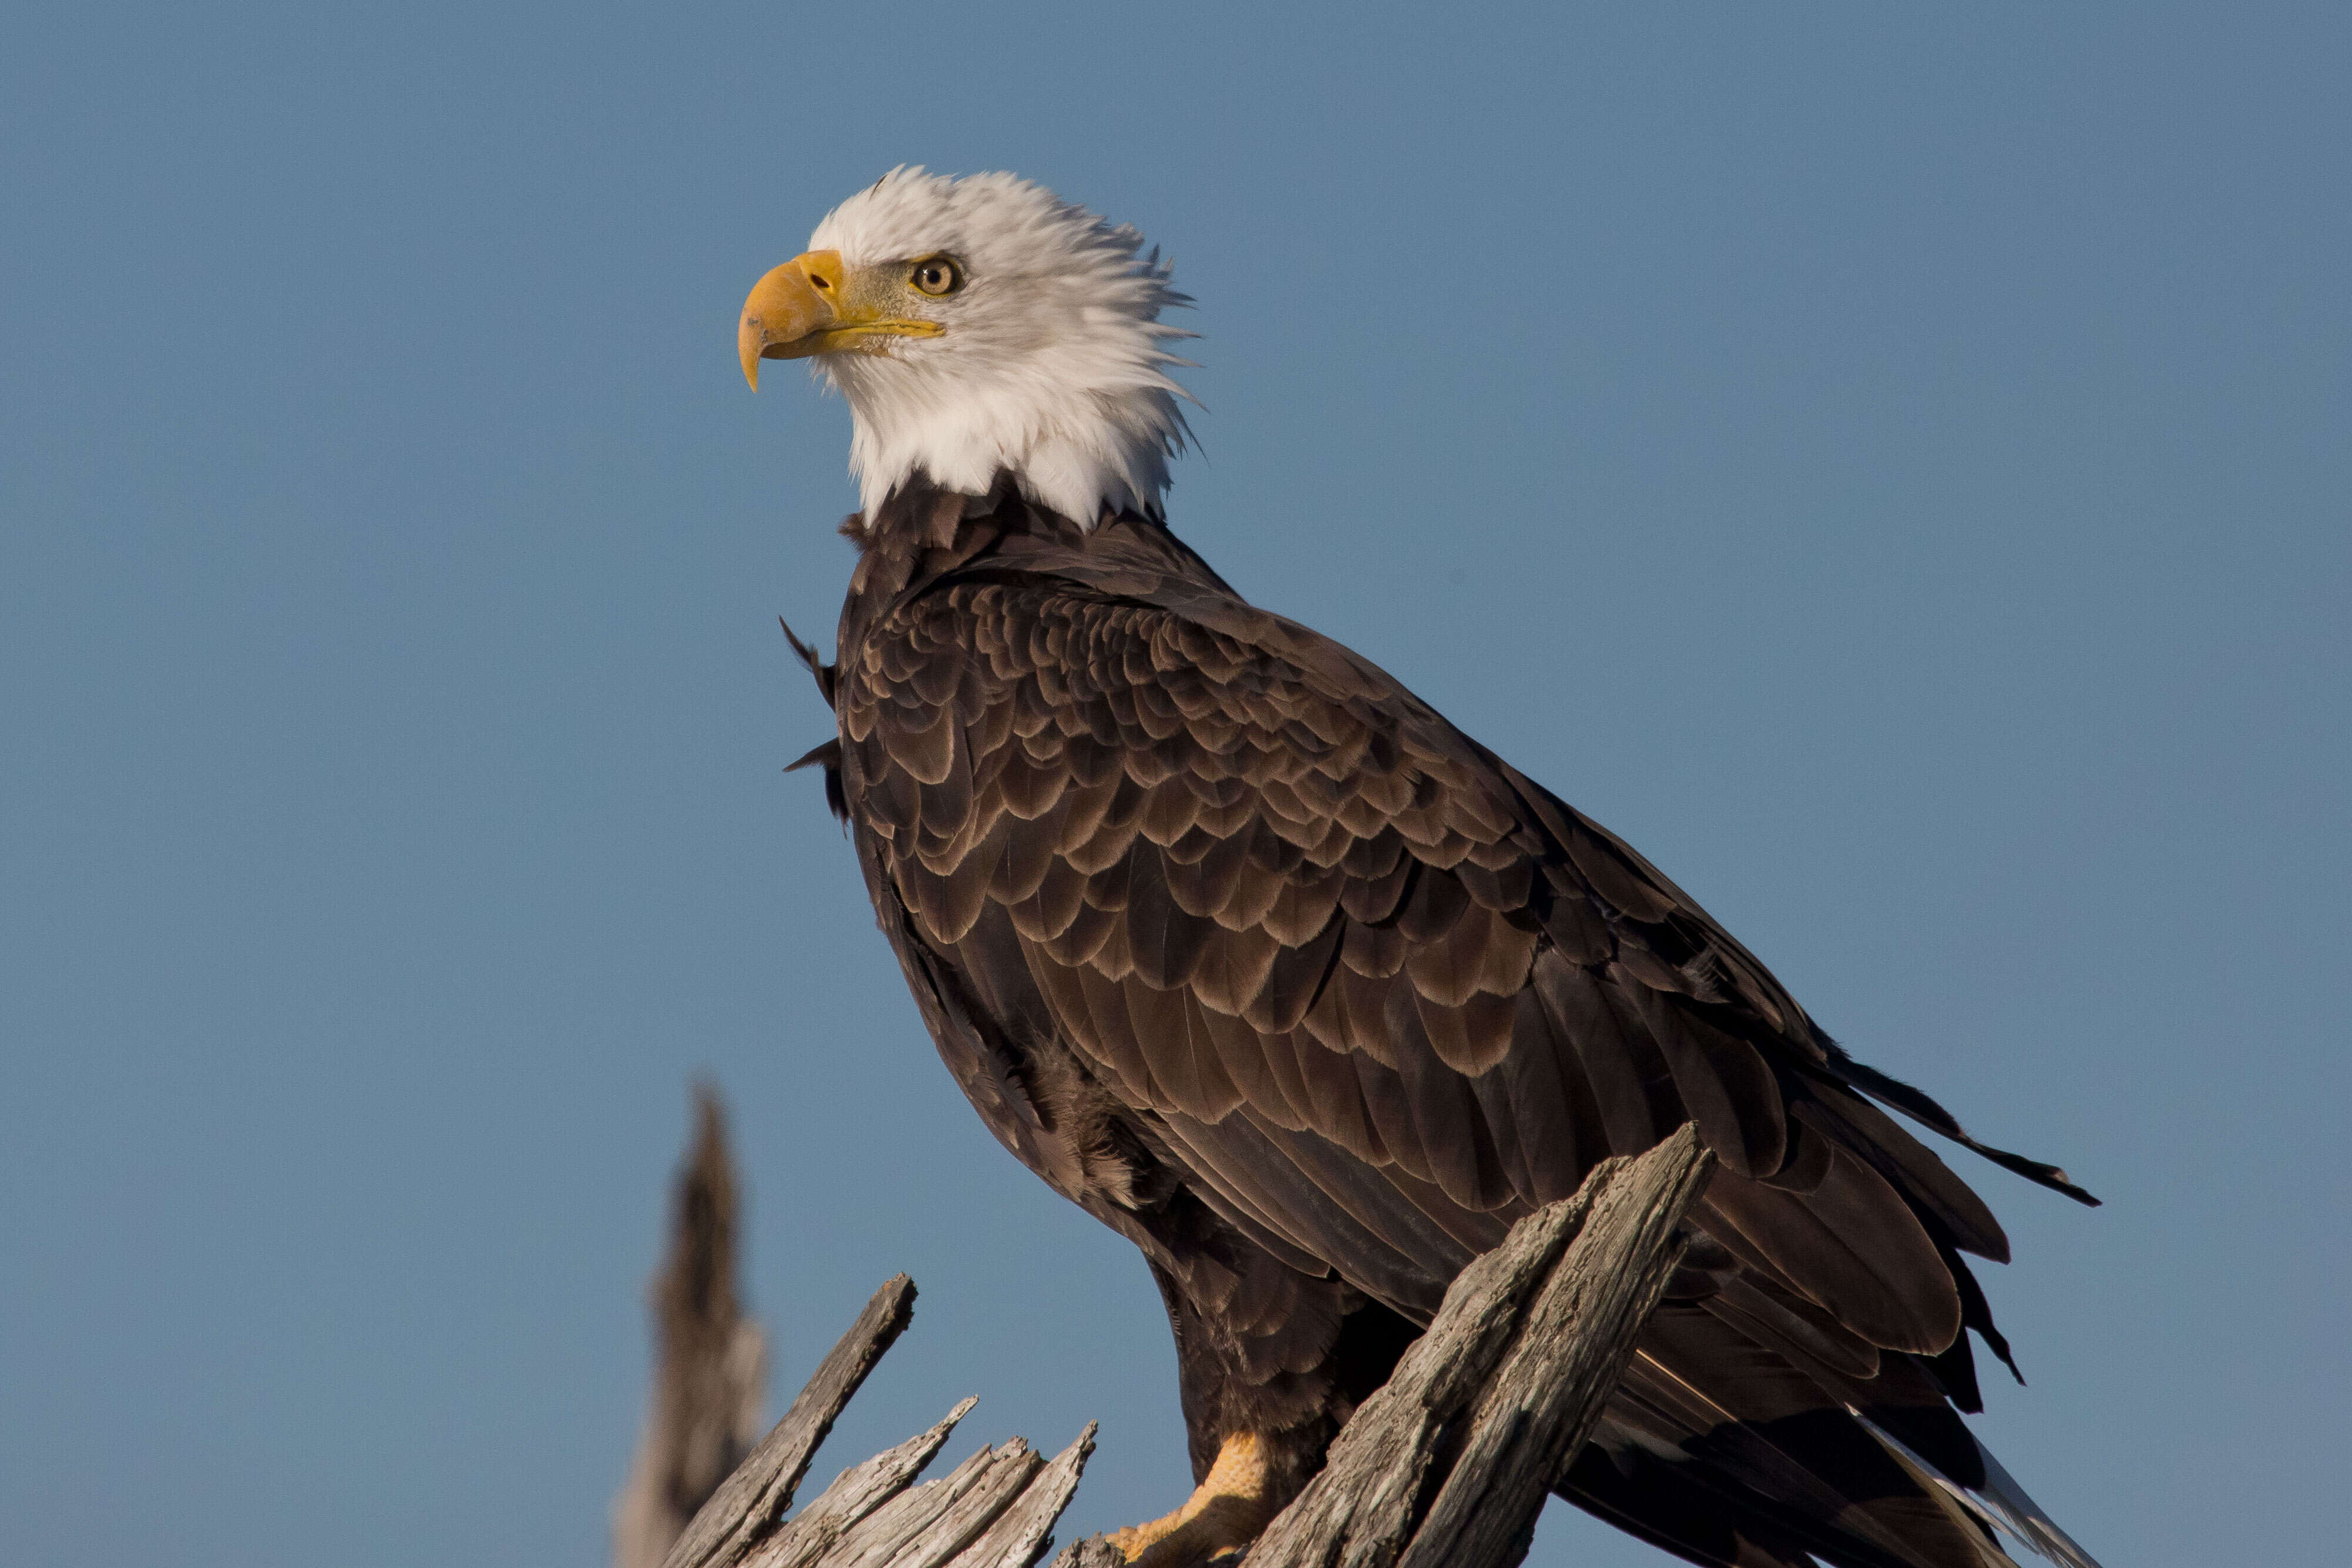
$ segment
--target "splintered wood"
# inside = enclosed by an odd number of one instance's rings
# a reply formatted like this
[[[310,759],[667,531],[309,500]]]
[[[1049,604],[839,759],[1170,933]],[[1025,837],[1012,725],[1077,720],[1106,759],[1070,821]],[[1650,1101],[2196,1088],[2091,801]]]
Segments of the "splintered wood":
[[[1334,1443],[1326,1468],[1250,1549],[1249,1568],[1505,1568],[1524,1559],[1545,1497],[1586,1439],[1684,1249],[1676,1230],[1713,1165],[1688,1125],[1639,1159],[1603,1161],[1574,1194],[1518,1223],[1499,1248],[1475,1261],[1450,1287],[1439,1313],[1383,1387],[1359,1409]]]
[[[1249,1548],[1247,1568],[1510,1568],[1525,1557],[1545,1497],[1586,1439],[1683,1251],[1679,1225],[1713,1166],[1690,1125],[1638,1159],[1604,1161],[1574,1195],[1528,1218],[1454,1281],[1429,1329],[1339,1435],[1324,1469]],[[1074,1493],[1093,1443],[1094,1425],[1049,1462],[1019,1439],[979,1450],[942,1478],[917,1483],[974,1401],[961,1402],[935,1427],[850,1469],[791,1520],[783,1518],[818,1443],[910,1316],[915,1287],[903,1275],[885,1284],[774,1429],[695,1518],[663,1568],[1030,1568],[1052,1544],[1051,1529]],[[1119,1568],[1121,1554],[1097,1536],[1071,1543],[1054,1568]]]

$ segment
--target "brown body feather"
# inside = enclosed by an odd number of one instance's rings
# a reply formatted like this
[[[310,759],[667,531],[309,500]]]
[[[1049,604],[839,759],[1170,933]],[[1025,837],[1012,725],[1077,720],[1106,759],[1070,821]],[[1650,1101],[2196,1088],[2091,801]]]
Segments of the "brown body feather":
[[[944,1059],[995,1134],[1033,1170],[1144,1249],[1175,1325],[1196,1470],[1229,1431],[1268,1433],[1294,1478],[1312,1472],[1339,1422],[1382,1379],[1461,1266],[1610,1155],[1635,1153],[1693,1119],[1721,1164],[1698,1215],[1706,1233],[1563,1495],[1698,1563],[1976,1563],[1976,1543],[1844,1412],[1853,1406],[1966,1483],[1979,1461],[1951,1407],[1977,1403],[1965,1324],[2004,1353],[1959,1251],[2004,1259],[2007,1242],[1981,1200],[1861,1092],[1961,1134],[1933,1101],[1851,1062],[1753,956],[1645,860],[1466,737],[1378,668],[1323,637],[1246,604],[1157,522],[1128,514],[1085,531],[1000,489],[989,498],[905,492],[852,530],[863,550],[842,620],[838,668],[819,670],[840,734],[827,762],[877,910]],[[2063,1173],[1990,1152],[2055,1186]]]

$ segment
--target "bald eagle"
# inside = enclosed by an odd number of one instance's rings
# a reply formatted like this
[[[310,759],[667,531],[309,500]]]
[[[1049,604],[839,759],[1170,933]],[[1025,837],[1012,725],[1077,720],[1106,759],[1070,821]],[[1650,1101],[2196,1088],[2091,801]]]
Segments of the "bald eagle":
[[[1975,1440],[1958,1413],[1982,1408],[1969,1333],[2011,1362],[1965,1255],[2005,1261],[2009,1244],[1988,1206],[1887,1109],[2050,1188],[2095,1203],[2058,1168],[1978,1144],[1937,1102],[1848,1056],[1747,949],[1638,852],[1458,729],[1370,660],[1240,597],[1167,526],[1168,466],[1188,438],[1163,309],[1188,302],[1137,234],[1006,173],[948,179],[902,167],[841,204],[746,300],[738,350],[754,389],[762,359],[806,358],[850,405],[863,510],[844,527],[858,549],[831,666],[803,649],[837,723],[817,752],[885,932],[942,1058],[996,1138],[1049,1185],[1141,1249],[1173,1326],[1196,1493],[1180,1511],[1116,1538],[1145,1568],[1175,1568],[1246,1543],[1318,1469],[1339,1426],[1383,1381],[1465,1264],[1610,1155],[1636,1154],[1691,1121],[1720,1163],[1696,1210],[1690,1253],[1559,1496],[1693,1563],[1971,1568],[2008,1563],[2002,1533],[2074,1568],[2095,1568]]]

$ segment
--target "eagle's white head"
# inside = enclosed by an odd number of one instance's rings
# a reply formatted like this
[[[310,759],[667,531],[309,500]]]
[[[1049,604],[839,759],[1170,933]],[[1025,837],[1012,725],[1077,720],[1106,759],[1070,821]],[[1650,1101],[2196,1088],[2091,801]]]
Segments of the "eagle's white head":
[[[1008,173],[948,178],[901,166],[836,208],[816,226],[807,253],[768,273],[747,298],[738,338],[743,370],[756,390],[761,359],[804,357],[850,403],[855,425],[850,465],[868,511],[919,474],[947,489],[983,494],[1000,471],[1011,473],[1025,497],[1089,527],[1108,508],[1159,513],[1169,464],[1189,435],[1168,367],[1187,364],[1162,347],[1169,339],[1192,335],[1158,321],[1161,309],[1190,301],[1168,286],[1169,267],[1141,251],[1141,236]]]

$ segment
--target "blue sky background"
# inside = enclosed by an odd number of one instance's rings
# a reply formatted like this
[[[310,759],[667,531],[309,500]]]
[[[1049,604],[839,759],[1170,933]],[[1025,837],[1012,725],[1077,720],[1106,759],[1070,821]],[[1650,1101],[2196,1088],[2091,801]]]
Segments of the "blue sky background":
[[[2019,1260],[1988,1284],[2033,1385],[1989,1385],[1988,1440],[2109,1567],[2332,1558],[2347,1429],[2347,930],[2352,930],[2352,15],[2339,6],[1428,7],[121,5],[97,1],[13,16],[0,94],[0,1562],[29,1564],[597,1564],[645,1394],[643,1289],[698,1071],[730,1095],[751,1189],[751,1297],[780,1343],[777,1406],[887,1274],[919,1281],[919,1317],[818,1461],[820,1479],[980,1394],[968,1437],[1104,1435],[1069,1525],[1091,1531],[1163,1511],[1186,1488],[1167,1331],[1139,1260],[1002,1154],[935,1062],[812,777],[780,774],[828,725],[774,618],[827,641],[848,570],[845,412],[782,370],[752,398],[733,357],[739,302],[833,203],[898,162],[1022,171],[1150,233],[1198,298],[1202,455],[1180,466],[1175,526],[1248,594],[1362,648],[1482,738],[1637,843],[1754,947],[1857,1053],[1942,1095],[1982,1137],[2061,1161],[2110,1201],[2094,1214],[1957,1155],[2010,1225]],[[1534,1561],[1628,1568],[1665,1559],[1555,1508]]]

